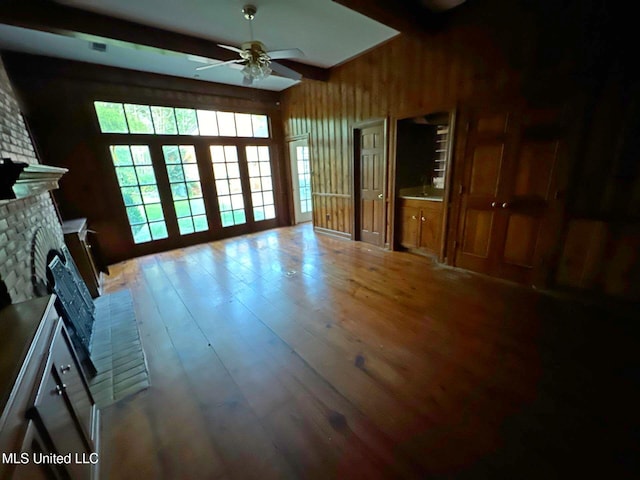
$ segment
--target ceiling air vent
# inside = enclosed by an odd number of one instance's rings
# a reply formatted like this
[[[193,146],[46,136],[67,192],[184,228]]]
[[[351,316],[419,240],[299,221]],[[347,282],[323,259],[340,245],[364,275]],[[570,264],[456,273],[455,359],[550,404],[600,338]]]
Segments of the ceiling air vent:
[[[102,52],[106,52],[107,48],[107,46],[105,43],[95,42],[91,42],[90,44],[90,48],[95,51]]]

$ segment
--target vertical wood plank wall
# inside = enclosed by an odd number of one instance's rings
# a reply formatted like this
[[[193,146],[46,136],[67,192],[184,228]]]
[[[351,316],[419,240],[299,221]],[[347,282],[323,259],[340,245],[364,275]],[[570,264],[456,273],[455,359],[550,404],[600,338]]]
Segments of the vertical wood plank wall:
[[[640,177],[636,163],[617,159],[625,149],[620,146],[636,137],[632,119],[640,97],[631,77],[625,78],[625,69],[631,65],[625,50],[624,12],[613,12],[597,0],[581,2],[531,2],[527,5],[497,0],[474,3],[438,31],[421,34],[403,34],[357,58],[333,69],[329,82],[305,81],[283,93],[282,103],[286,137],[309,133],[311,153],[314,226],[352,236],[352,128],[354,123],[374,118],[389,118],[392,130],[395,119],[449,109],[514,103],[543,104],[572,101],[586,110],[568,127],[582,132],[582,144],[571,160],[572,178],[567,196],[566,242],[557,247],[558,283],[573,287],[607,290],[601,283],[577,284],[565,279],[582,278],[579,271],[586,268],[594,269],[593,258],[574,254],[571,222],[592,218],[605,222],[610,230],[612,248],[626,249],[618,263],[631,264],[622,273],[622,285],[608,290],[628,296],[638,295],[638,287],[631,286],[640,271],[640,258],[631,252],[640,245],[638,232]],[[597,270],[609,275],[606,252],[598,261]],[[624,184],[626,195],[615,188]],[[387,243],[392,232],[389,224]],[[459,128],[458,138],[464,134]]]
[[[505,57],[520,58],[529,47],[525,30],[513,33],[517,38],[510,43],[511,52],[503,53],[490,31],[477,25],[462,25],[444,28],[440,32],[415,36],[402,34],[370,52],[334,69],[328,82],[306,81],[284,92],[282,105],[286,137],[309,133],[310,137],[314,207],[314,226],[352,235],[352,130],[354,123],[375,118],[398,118],[438,111],[453,109],[466,100],[512,96],[518,80],[517,72]]]

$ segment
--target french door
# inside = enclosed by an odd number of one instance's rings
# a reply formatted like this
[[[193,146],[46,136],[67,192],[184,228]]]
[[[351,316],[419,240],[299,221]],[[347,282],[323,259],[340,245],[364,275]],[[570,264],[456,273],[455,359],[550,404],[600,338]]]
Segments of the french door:
[[[270,145],[257,142],[203,142],[165,141],[157,139],[147,144],[128,145],[118,144],[109,145],[109,150],[134,244],[139,245],[160,241],[164,243],[187,244],[275,226],[277,221],[276,199]]]
[[[289,153],[292,183],[292,189],[294,204],[295,224],[312,221],[312,212],[311,169],[308,142],[307,139],[300,139],[289,142]]]

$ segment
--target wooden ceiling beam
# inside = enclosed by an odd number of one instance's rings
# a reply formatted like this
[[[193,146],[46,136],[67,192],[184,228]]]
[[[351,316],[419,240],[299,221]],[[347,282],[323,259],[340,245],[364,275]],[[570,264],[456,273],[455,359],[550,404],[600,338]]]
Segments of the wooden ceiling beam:
[[[73,36],[80,34],[90,35],[178,52],[225,61],[238,58],[235,53],[220,47],[214,41],[169,31],[71,7],[44,0],[11,0],[0,5],[0,23],[51,33]],[[329,77],[329,70],[287,59],[285,64],[309,79],[327,81]]]

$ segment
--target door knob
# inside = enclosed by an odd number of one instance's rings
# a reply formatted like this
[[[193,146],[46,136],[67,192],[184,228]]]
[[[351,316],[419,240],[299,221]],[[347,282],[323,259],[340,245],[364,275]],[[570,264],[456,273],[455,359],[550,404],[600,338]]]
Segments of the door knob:
[[[383,198],[383,194],[381,192],[379,195],[378,193],[378,198],[381,199]]]
[[[412,215],[412,217],[411,217],[414,221],[415,219],[416,221],[417,217],[416,215]]]
[[[426,219],[423,215],[421,218],[422,223],[423,222],[427,221],[426,220]]]
[[[507,208],[509,207],[509,203],[508,202],[504,202],[503,204],[502,202],[502,208]]]
[[[495,208],[497,204],[496,203],[495,201],[491,203],[491,207]]]

